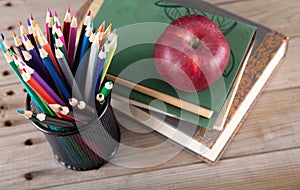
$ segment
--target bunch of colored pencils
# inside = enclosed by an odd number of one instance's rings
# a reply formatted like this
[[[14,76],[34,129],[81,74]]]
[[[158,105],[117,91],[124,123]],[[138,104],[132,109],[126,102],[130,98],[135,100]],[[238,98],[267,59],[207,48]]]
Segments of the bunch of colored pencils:
[[[109,24],[106,28],[104,20],[97,30],[94,30],[91,12],[89,11],[83,22],[81,31],[79,32],[76,11],[72,16],[68,7],[62,26],[56,12],[52,13],[50,9],[47,10],[46,21],[46,33],[44,34],[39,26],[34,20],[32,14],[27,21],[27,30],[21,21],[20,24],[20,38],[13,31],[13,36],[15,47],[12,46],[3,34],[0,44],[2,51],[7,61],[25,88],[35,106],[39,111],[35,113],[31,111],[18,110],[19,113],[31,120],[48,126],[50,130],[63,131],[76,127],[76,123],[88,123],[91,118],[91,114],[98,113],[93,106],[97,100],[102,105],[111,90],[113,85],[111,81],[105,82],[105,76],[110,64],[117,45],[117,39],[116,28],[111,32],[112,24]],[[75,109],[79,114],[74,114]]]

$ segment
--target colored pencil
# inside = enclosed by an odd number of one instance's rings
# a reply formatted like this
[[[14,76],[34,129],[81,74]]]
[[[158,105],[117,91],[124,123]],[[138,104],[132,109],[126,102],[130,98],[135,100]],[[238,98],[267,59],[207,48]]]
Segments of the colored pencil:
[[[80,64],[80,62],[83,58],[86,53],[88,48],[89,48],[90,44],[90,43],[89,39],[93,32],[92,33],[93,27],[93,21],[91,20],[88,27],[87,26],[86,31],[83,39],[83,43],[82,43],[80,55],[79,62]]]
[[[52,95],[56,93],[48,86],[45,88],[40,85],[41,80],[43,79],[39,78],[40,80],[37,80],[32,77],[31,74],[26,73],[22,73],[21,75],[24,81],[40,96],[48,105],[49,107],[51,104],[55,104],[58,103],[54,100],[59,96],[55,95],[53,99]],[[72,120],[72,118],[58,112],[56,112],[53,110],[57,115],[58,117],[63,118],[68,120]],[[61,103],[65,104],[62,102],[61,102]],[[45,84],[47,83],[42,83]]]
[[[96,100],[101,104],[104,104],[105,100],[105,98],[103,94],[102,93],[98,93],[96,96]]]
[[[49,73],[46,69],[44,64],[39,64],[41,63],[37,62],[34,60],[32,55],[22,47],[20,47],[21,51],[22,54],[27,65],[28,65],[34,69],[40,76],[43,76],[43,78],[48,85],[50,86],[54,86],[54,83]]]
[[[27,20],[28,26],[28,35],[30,40],[32,44],[35,48],[37,50],[38,50],[36,40],[33,33],[35,32],[35,28],[33,28],[32,24],[31,26],[31,22],[28,18]]]
[[[6,50],[11,50],[15,53],[16,53],[13,47],[10,43],[5,37],[3,33],[1,33],[1,37],[2,37],[3,44]]]
[[[74,64],[73,65],[73,69],[74,73],[75,73],[78,67],[80,61],[80,57],[82,49],[81,46],[82,48],[83,41],[85,34],[87,28],[90,23],[91,19],[91,11],[88,11],[88,13],[85,18],[82,26],[81,31],[79,35],[79,39],[77,45],[78,48],[77,49],[75,56]]]
[[[62,29],[61,26],[58,16],[57,12],[55,10],[54,13],[54,21],[56,27],[57,25],[60,30]],[[54,26],[54,25],[53,24],[53,26]]]
[[[105,95],[104,96],[104,98],[106,98],[112,89],[113,88],[113,84],[112,81],[107,81],[109,82],[106,82],[101,91],[101,94]]]
[[[49,104],[50,108],[55,111],[55,112],[66,116],[73,119],[78,122],[81,123],[87,123],[91,117],[90,115],[84,115],[81,113],[75,113],[74,115],[73,111],[72,113],[68,107],[57,104]]]
[[[103,46],[98,56],[98,60],[95,68],[95,72],[93,82],[93,89],[95,89],[95,94],[98,91],[100,83],[101,77],[101,75],[103,72],[106,56],[106,50],[107,46],[105,46],[107,45]]]
[[[81,94],[79,89],[76,83],[75,84],[75,80],[71,70],[70,69],[67,61],[63,53],[57,48],[55,50],[56,57],[59,64],[65,77],[68,87],[72,90],[72,94],[74,97],[81,98]]]
[[[92,107],[91,107],[88,105],[82,100],[80,101],[78,101],[77,107],[81,110],[86,110],[86,111],[91,113],[95,113],[95,109]]]
[[[44,88],[42,89],[47,92],[51,97],[51,102],[53,102],[53,101],[58,103],[64,105],[64,102],[52,89],[40,76],[35,70],[30,67],[25,63],[19,60],[17,56],[18,55],[14,55],[13,59],[14,59],[15,63],[19,68],[20,73],[21,71],[21,75],[23,74],[25,78],[28,77],[32,77],[33,80],[38,81],[38,87]]]
[[[101,77],[100,87],[101,85],[104,80],[105,76],[107,72],[111,62],[117,46],[117,37],[119,36],[115,35],[110,43],[109,50],[109,54],[107,58],[106,59],[105,66],[103,72],[101,76],[102,78]]]
[[[46,17],[46,25],[45,23],[46,33],[47,41],[50,42],[51,38],[50,36],[52,32],[52,28],[51,30],[52,26],[51,23],[52,17],[52,13],[50,9],[48,7]]]
[[[52,77],[53,80],[59,89],[63,96],[65,100],[67,100],[71,97],[70,94],[67,89],[64,83],[63,78],[60,77],[59,74],[55,68],[53,63],[50,58],[50,57],[46,51],[41,47],[39,45],[39,49],[40,55],[49,72],[51,73]]]
[[[28,39],[29,37],[29,35],[24,26],[22,22],[21,21],[19,22],[20,26],[20,33],[21,35],[25,35]]]
[[[38,37],[39,45],[46,51],[50,58],[52,62],[55,67],[56,70],[61,78],[63,78],[63,76],[58,64],[55,58],[54,54],[50,45],[44,37],[44,36],[41,31],[38,24],[36,24],[36,26]]]
[[[23,85],[27,92],[30,96],[32,100],[39,110],[44,112],[47,113],[55,115],[54,113],[49,107],[34,91],[23,79],[17,67],[14,62],[12,57],[9,52],[3,52],[7,62],[10,66],[19,79],[20,81]]]
[[[69,60],[68,59],[66,50],[60,38],[56,38],[55,42],[55,46],[63,53],[65,57],[67,62],[68,62],[68,67],[69,65]]]
[[[38,52],[36,51],[34,47],[31,43],[27,38],[27,37],[23,35],[23,43],[28,52],[32,57],[32,59],[35,63],[34,66],[35,64],[34,70],[35,68],[37,72],[43,76],[44,76],[44,79],[47,83],[48,84],[52,86],[54,85],[54,83],[51,76],[50,75],[45,65],[40,57]]]
[[[78,24],[77,26],[77,15],[75,10],[74,13],[70,27],[69,41],[67,55],[68,53],[68,57],[71,70],[74,72],[73,68],[74,62],[75,45],[76,41],[77,31]]]
[[[31,120],[31,121],[46,125],[54,126],[58,128],[59,127],[75,128],[76,126],[76,124],[74,122],[59,118],[55,117],[42,113],[35,114],[31,111],[17,110],[18,114],[19,113],[26,118]]]
[[[108,36],[109,37],[107,37],[109,44],[116,35],[117,31],[117,30],[118,29],[114,29]]]
[[[35,43],[38,44],[38,38],[36,28],[36,24],[32,15],[31,13],[30,18],[31,26],[34,39],[35,39]],[[37,48],[36,50],[38,51]]]
[[[63,33],[61,30],[61,27],[57,24],[59,23],[56,23],[55,28],[55,33],[56,33],[58,38],[60,39],[63,44],[64,48],[66,49],[67,46],[66,45]]]
[[[22,53],[21,48],[21,47],[24,48],[25,48],[25,47],[19,37],[17,36],[15,32],[12,32],[13,37],[15,46],[17,48],[18,52],[24,62],[25,59]]]
[[[63,33],[66,45],[66,49],[68,49],[69,36],[70,26],[72,18],[70,11],[70,7],[68,7],[68,8],[65,15],[63,26]]]
[[[87,71],[85,85],[84,97],[85,101],[89,102],[91,96],[95,90],[92,89],[93,83],[94,74],[96,65],[97,63],[100,45],[99,43],[99,39],[100,33],[98,32],[91,47],[91,49]]]
[[[34,104],[38,109],[40,113],[34,113],[30,111],[17,110],[17,112],[31,120],[48,126],[50,130],[61,131],[65,131],[76,127],[75,122],[82,124],[86,124],[97,117],[96,109],[91,106],[95,99],[103,105],[105,99],[111,91],[113,85],[110,81],[102,85],[107,71],[110,64],[117,45],[117,38],[116,29],[111,31],[112,26],[111,22],[105,29],[105,21],[102,22],[96,33],[93,33],[93,22],[91,16],[91,11],[88,12],[83,22],[82,28],[78,27],[76,11],[74,11],[73,18],[70,12],[70,7],[68,7],[64,20],[63,25],[61,25],[56,10],[52,13],[48,7],[46,17],[46,35],[44,35],[40,27],[34,20],[32,14],[27,21],[27,28],[20,22],[20,29],[21,39],[14,31],[12,34],[14,40],[14,44],[18,51],[18,55],[12,46],[2,33],[0,43],[0,47],[7,61],[25,88]],[[79,153],[84,156],[84,147],[74,140],[74,145],[83,152]],[[78,40],[76,49],[76,40]],[[73,160],[77,162],[81,160]]]

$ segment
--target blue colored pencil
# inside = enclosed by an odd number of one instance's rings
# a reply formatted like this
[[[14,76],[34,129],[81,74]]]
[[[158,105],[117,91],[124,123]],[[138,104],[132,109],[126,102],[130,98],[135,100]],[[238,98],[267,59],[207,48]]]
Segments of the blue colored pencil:
[[[55,48],[55,52],[56,58],[64,75],[68,86],[72,91],[73,98],[74,97],[75,97],[79,99],[82,99],[82,97],[79,89],[75,81],[74,77],[66,59],[66,58],[62,52],[61,51],[61,50],[56,47]]]
[[[86,30],[83,40],[82,47],[81,46],[82,50],[81,48],[79,63],[82,60],[87,51],[87,49],[88,49],[90,45],[90,40],[89,42],[90,37],[92,34],[93,27],[93,23],[92,20],[91,20],[89,25]]]
[[[58,88],[62,94],[65,100],[69,100],[67,99],[71,98],[70,94],[67,89],[62,78],[60,77],[51,60],[51,59],[48,54],[43,48],[38,45],[39,51],[40,51],[40,55],[48,70],[51,73],[52,77],[52,78],[56,84]]]
[[[34,68],[40,75],[44,76],[45,81],[51,86],[54,86],[54,83],[51,76],[50,75],[45,65],[40,57],[38,53],[28,38],[24,35],[23,36],[23,43],[28,52],[32,57],[32,59],[35,63],[35,65],[39,68]]]

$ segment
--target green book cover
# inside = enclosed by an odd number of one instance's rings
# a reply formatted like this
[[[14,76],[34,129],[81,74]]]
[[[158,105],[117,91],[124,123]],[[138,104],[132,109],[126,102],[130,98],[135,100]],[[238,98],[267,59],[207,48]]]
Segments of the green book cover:
[[[211,129],[230,92],[233,82],[254,35],[256,30],[256,27],[219,16],[206,13],[202,11],[178,5],[162,0],[105,0],[94,20],[95,27],[98,28],[104,19],[108,23],[112,23],[114,28],[117,28],[118,38],[118,47],[108,72],[110,74],[132,82],[191,103],[212,110],[214,113],[210,119],[198,115],[180,108],[162,102],[151,97],[119,85],[115,85],[113,92],[159,109],[187,121],[206,128]],[[154,44],[170,22],[180,17],[189,14],[198,14],[203,15],[214,21],[219,27],[225,36],[231,48],[231,56],[227,67],[221,78],[208,89],[204,91],[196,93],[189,93],[177,90],[160,78],[154,66],[152,57]]]

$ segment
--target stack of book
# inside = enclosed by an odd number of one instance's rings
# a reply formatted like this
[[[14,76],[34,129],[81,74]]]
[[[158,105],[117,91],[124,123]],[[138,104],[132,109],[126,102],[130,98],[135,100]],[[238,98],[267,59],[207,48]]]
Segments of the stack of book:
[[[109,80],[115,81],[112,104],[115,109],[137,120],[142,120],[151,115],[151,122],[143,123],[158,133],[174,142],[208,163],[215,164],[219,159],[231,140],[242,124],[247,114],[276,67],[285,56],[288,45],[288,38],[284,35],[220,9],[202,1],[180,0],[171,2],[162,0],[125,0],[121,1],[112,0],[104,2],[94,20],[105,20],[113,23],[119,32],[119,45],[107,76]],[[231,55],[229,63],[222,77],[208,89],[202,92],[194,93],[188,93],[177,90],[161,79],[154,67],[152,56],[154,44],[169,23],[178,18],[189,14],[201,14],[214,21],[219,27],[229,43],[231,50]]]

